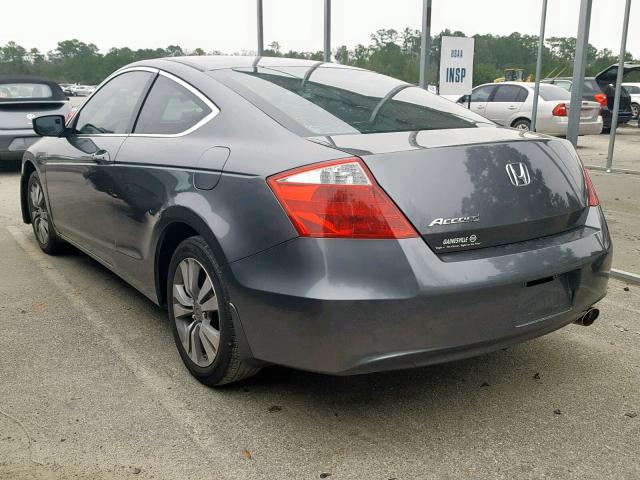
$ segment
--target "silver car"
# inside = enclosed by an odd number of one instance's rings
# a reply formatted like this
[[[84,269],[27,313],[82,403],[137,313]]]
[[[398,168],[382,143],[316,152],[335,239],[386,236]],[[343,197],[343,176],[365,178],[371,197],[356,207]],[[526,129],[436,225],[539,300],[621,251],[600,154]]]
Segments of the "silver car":
[[[636,82],[634,83],[622,83],[622,86],[630,93],[631,98],[632,119],[638,119],[640,115],[640,82]]]
[[[534,84],[526,82],[504,82],[481,85],[473,89],[470,104],[468,96],[463,96],[457,102],[464,105],[469,105],[471,110],[493,121],[498,124],[526,131],[530,131],[533,108]],[[562,136],[567,134],[570,93],[564,89],[554,85],[540,84],[536,131],[540,133]],[[594,101],[582,101],[579,134],[584,135],[597,134],[601,133],[603,126],[603,121],[600,115],[600,104]]]
[[[0,161],[9,160],[20,160],[25,150],[33,144],[40,137],[33,131],[32,120],[37,117],[45,115],[67,115],[70,109],[69,104],[60,86],[54,82],[40,78],[24,76],[0,76]]]

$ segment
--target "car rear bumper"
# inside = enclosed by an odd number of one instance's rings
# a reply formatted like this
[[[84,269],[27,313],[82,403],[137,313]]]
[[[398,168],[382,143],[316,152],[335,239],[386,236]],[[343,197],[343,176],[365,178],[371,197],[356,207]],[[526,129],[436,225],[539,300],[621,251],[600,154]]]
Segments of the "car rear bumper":
[[[230,293],[253,357],[260,361],[325,373],[352,374],[419,366],[473,356],[548,333],[573,321],[605,295],[611,259],[611,244],[600,208],[590,208],[585,227],[555,236],[511,245],[436,256],[420,238],[395,241],[315,239],[297,238],[231,264],[232,282]]]
[[[0,133],[0,160],[17,160],[21,159],[24,152],[40,138],[32,129],[21,129],[19,130],[5,130]]]
[[[568,126],[568,117],[556,117],[549,119],[544,119],[539,122],[537,127],[537,131],[544,134],[565,136],[567,134]],[[579,135],[593,135],[601,133],[603,126],[603,121],[601,117],[598,117],[598,120],[592,121],[581,121],[579,125]]]

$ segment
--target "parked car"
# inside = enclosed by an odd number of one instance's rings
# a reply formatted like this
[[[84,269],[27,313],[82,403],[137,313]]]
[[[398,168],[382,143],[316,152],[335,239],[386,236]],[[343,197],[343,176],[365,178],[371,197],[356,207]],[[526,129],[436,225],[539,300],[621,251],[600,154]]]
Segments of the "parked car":
[[[526,131],[530,131],[533,108],[534,84],[525,82],[501,82],[481,85],[473,89],[469,109],[501,125]],[[539,94],[536,127],[536,132],[563,136],[567,134],[570,93],[563,89],[553,85],[541,84]],[[600,105],[593,101],[583,101],[581,107],[581,115],[579,129],[579,135],[599,134],[602,130],[603,122],[600,113]],[[464,106],[469,105],[469,98],[466,94],[457,101]]]
[[[601,114],[603,118],[603,132],[608,133],[611,127],[612,113],[614,104],[615,90],[615,86],[617,78],[618,65],[612,65],[598,74],[594,77],[585,77],[583,88],[583,100],[597,100],[601,105]],[[620,104],[618,118],[618,124],[623,124],[628,122],[632,119],[631,99],[628,91],[623,87],[621,89]],[[543,78],[542,82],[554,84],[571,92],[572,81],[572,77],[557,77],[544,79]],[[640,70],[640,64],[625,64],[624,68],[623,77],[629,73]]]
[[[25,150],[37,140],[39,136],[33,131],[32,119],[42,115],[53,114],[66,115],[69,110],[69,106],[65,96],[60,88],[56,83],[46,79],[28,76],[0,76],[0,161],[9,160],[20,160]]]
[[[640,82],[636,83],[622,83],[622,85],[626,90],[629,94],[631,98],[632,119],[639,119],[640,113]]]
[[[95,90],[95,86],[80,85],[76,85],[70,88],[73,96],[88,96],[92,94]]]
[[[73,96],[73,92],[72,88],[76,86],[75,84],[60,84],[60,86],[63,92],[66,96]]]
[[[204,384],[216,385],[243,379],[269,363],[333,374],[353,374],[419,366],[473,356],[543,335],[575,321],[587,326],[599,315],[594,305],[605,296],[611,260],[611,241],[596,192],[573,147],[566,140],[499,127],[480,115],[405,82],[359,68],[294,59],[221,56],[138,61],[112,74],[66,125],[62,116],[43,116],[33,121],[38,133],[48,136],[31,147],[23,159],[21,195],[23,221],[31,223],[41,250],[55,254],[66,240],[102,263],[167,310],[179,354],[190,372]]]

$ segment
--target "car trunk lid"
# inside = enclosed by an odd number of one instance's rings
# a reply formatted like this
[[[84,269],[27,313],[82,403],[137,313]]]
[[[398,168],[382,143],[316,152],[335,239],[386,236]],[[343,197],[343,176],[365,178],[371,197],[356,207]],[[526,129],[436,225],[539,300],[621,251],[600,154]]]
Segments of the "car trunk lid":
[[[381,186],[397,204],[431,248],[437,253],[474,249],[523,241],[564,232],[580,225],[586,213],[587,202],[582,167],[566,141],[499,128],[469,129],[388,133],[323,137],[312,139],[352,154],[360,155]]]
[[[66,102],[62,101],[15,101],[11,102],[0,102],[0,130],[28,129],[32,127],[32,120],[39,116],[59,113],[64,115],[66,112],[60,112]]]

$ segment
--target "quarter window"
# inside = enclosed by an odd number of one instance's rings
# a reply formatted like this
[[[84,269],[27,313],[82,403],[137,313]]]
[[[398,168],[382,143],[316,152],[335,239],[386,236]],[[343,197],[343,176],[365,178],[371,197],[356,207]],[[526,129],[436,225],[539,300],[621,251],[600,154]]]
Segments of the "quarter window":
[[[129,133],[134,121],[143,93],[154,74],[144,71],[132,71],[117,76],[111,80],[92,96],[79,113],[75,125],[76,131],[81,134],[124,134]]]
[[[178,134],[186,131],[197,124],[211,113],[211,109],[196,95],[178,83],[160,74],[154,84],[144,104],[134,130],[135,134]]]

